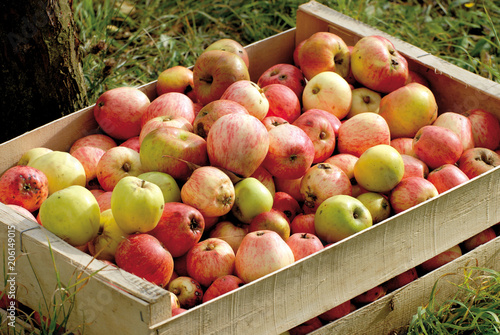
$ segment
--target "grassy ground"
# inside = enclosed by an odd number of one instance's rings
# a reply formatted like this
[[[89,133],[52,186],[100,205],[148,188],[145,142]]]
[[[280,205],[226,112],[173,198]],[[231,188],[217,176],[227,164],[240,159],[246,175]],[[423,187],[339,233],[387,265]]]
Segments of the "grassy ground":
[[[123,85],[137,86],[155,80],[161,71],[174,65],[192,66],[196,58],[207,45],[220,38],[232,38],[245,45],[262,39],[295,26],[296,9],[306,0],[275,0],[271,1],[257,0],[185,0],[99,0],[75,0],[73,4],[75,13],[75,20],[79,26],[84,70],[88,86],[89,101],[95,101],[104,90]],[[498,29],[500,25],[500,7],[492,0],[473,1],[469,0],[443,1],[420,0],[396,1],[376,0],[319,0],[324,4],[338,11],[400,38],[450,62],[500,83],[500,41]]]

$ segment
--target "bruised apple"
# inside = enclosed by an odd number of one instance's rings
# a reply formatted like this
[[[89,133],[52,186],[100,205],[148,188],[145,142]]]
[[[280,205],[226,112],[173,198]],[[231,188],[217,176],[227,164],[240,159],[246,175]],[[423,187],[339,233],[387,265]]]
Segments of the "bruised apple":
[[[20,165],[17,165],[10,168],[1,175],[0,180],[0,202],[7,204],[11,204],[20,206],[31,212],[38,210],[42,204],[47,198],[49,194],[49,187],[48,180],[45,174],[41,171],[32,167]]]

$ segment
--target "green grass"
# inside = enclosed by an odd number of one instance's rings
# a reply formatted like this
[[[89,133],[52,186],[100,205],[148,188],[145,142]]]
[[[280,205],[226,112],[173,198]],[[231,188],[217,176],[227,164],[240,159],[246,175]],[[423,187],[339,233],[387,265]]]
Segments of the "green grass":
[[[442,302],[438,302],[439,291],[438,286],[445,285],[446,275],[435,283],[428,304],[418,308],[417,313],[413,316],[406,334],[411,335],[447,335],[500,334],[500,273],[494,270],[475,267],[464,268],[462,279],[459,284],[453,284],[456,292],[453,297]]]
[[[260,0],[240,1],[200,0],[176,1],[144,0],[133,2],[121,0],[74,0],[75,17],[80,33],[83,67],[88,87],[89,101],[95,101],[104,90],[124,85],[135,86],[154,81],[162,70],[175,65],[191,66],[206,46],[219,38],[232,38],[244,45],[260,40],[295,26],[296,11],[299,5],[308,1],[293,0],[267,1]],[[500,69],[498,63],[500,55],[500,41],[497,29],[500,25],[500,7],[492,0],[485,0],[476,2],[460,0],[454,1],[428,1],[342,0],[336,1],[319,1],[340,12],[402,39],[452,63],[500,83]]]

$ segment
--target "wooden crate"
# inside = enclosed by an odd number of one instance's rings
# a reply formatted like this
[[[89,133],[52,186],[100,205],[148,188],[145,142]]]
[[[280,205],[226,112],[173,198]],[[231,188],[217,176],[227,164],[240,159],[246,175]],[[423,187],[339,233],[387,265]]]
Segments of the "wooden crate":
[[[56,286],[53,259],[64,284],[70,285],[78,275],[91,276],[75,299],[75,310],[71,319],[71,326],[85,325],[85,334],[279,334],[417,265],[500,221],[500,169],[495,169],[456,188],[346,239],[296,263],[173,318],[170,311],[170,293],[120,269],[103,268],[103,263],[72,247],[36,224],[0,204],[0,233],[5,237],[10,230],[15,232],[17,259],[16,263],[17,297],[20,302],[38,310],[39,302],[50,298]],[[401,41],[313,1],[300,6],[297,15],[297,24],[295,28],[247,46],[250,59],[251,78],[255,81],[264,70],[276,63],[291,63],[295,45],[317,31],[332,31],[352,45],[363,36],[378,34],[388,37],[400,52],[407,57],[410,68],[421,73],[429,80],[436,95],[440,112],[451,111],[457,112],[480,107],[493,111],[500,119],[500,85],[445,62],[408,43]],[[0,145],[0,172],[4,171],[16,163],[22,154],[30,148],[43,146],[56,150],[67,150],[76,139],[98,130],[91,106]],[[152,100],[155,96],[155,81],[142,87]],[[498,241],[481,249],[498,249]]]

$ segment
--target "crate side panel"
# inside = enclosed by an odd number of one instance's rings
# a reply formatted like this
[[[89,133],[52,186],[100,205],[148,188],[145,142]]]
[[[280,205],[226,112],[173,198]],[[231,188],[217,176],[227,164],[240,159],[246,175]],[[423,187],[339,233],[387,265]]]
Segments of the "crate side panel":
[[[248,53],[250,62],[249,67],[250,77],[252,81],[256,83],[263,72],[273,65],[283,63],[293,64],[293,53],[295,46],[295,29],[290,29],[286,31],[273,36],[251,44],[245,47]]]
[[[348,238],[288,267],[242,287],[231,294],[188,311],[184,317],[172,319],[157,327],[159,333],[178,332],[188,329],[195,333],[197,329],[205,329],[207,333],[240,334],[253,334],[257,331],[268,333],[279,333],[291,328],[370,289],[444,251],[500,221],[500,182],[500,169],[496,169],[463,185],[455,192],[449,191]],[[225,315],[229,312],[233,321],[229,325]]]
[[[74,311],[71,316],[69,324],[73,327],[80,327],[84,325],[86,330],[96,334],[104,334],[118,330],[125,332],[131,328],[139,333],[147,334],[151,325],[170,317],[170,293],[123,271],[109,267],[77,249],[67,244],[31,220],[23,217],[0,203],[0,234],[5,237],[14,235],[16,261],[13,275],[2,273],[5,277],[14,278],[17,286],[16,299],[25,305],[44,314],[57,287],[56,267],[60,277],[60,281],[66,288],[73,287],[81,289],[75,296]],[[2,247],[8,249],[8,240],[3,238]],[[3,281],[0,285],[0,291],[6,287]],[[68,291],[74,292],[73,288]]]
[[[476,266],[500,271],[500,236],[496,239],[478,247],[459,258],[424,276],[370,304],[351,313],[346,316],[311,333],[315,335],[328,334],[350,334],[355,333],[361,335],[385,335],[402,328],[406,327],[419,306],[424,306],[428,303],[430,295],[436,281],[440,280],[437,287],[436,303],[438,304],[450,298],[456,293],[456,289],[449,283],[460,284],[463,280],[463,267]]]
[[[317,31],[328,31],[338,35],[349,45],[354,45],[362,37],[372,35],[382,35],[393,42],[397,50],[407,58],[410,69],[417,71],[427,78],[436,97],[440,113],[449,112],[462,112],[476,108],[482,108],[494,113],[500,120],[500,110],[498,106],[500,95],[500,84],[494,82],[454,65],[419,48],[359,21],[338,12],[314,1],[301,5],[297,14],[297,42],[305,39]]]

